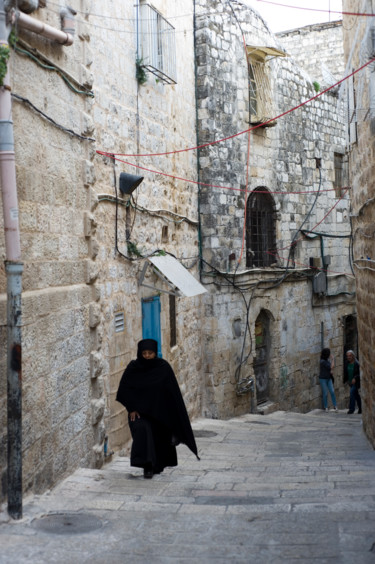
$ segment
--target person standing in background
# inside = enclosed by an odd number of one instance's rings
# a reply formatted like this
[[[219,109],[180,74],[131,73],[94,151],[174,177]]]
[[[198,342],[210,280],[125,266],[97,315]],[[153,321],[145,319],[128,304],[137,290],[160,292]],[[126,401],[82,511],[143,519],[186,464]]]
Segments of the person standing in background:
[[[344,368],[344,383],[348,383],[350,387],[350,394],[349,407],[348,414],[353,414],[355,410],[355,405],[357,402],[358,410],[358,414],[362,413],[361,397],[359,392],[360,386],[360,366],[358,361],[355,356],[354,352],[351,350],[346,351],[346,362]]]
[[[328,391],[330,394],[334,411],[338,412],[336,403],[336,399],[333,386],[332,375],[332,367],[330,359],[331,353],[330,348],[324,348],[321,353],[320,363],[319,380],[322,391],[323,401],[323,409],[329,412],[327,398],[328,400]]]

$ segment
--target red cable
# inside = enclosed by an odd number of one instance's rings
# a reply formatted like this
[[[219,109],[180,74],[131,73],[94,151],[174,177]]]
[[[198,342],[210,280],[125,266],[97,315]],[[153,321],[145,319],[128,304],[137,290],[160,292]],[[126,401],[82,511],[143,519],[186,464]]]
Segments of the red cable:
[[[341,201],[345,196],[349,190],[351,188],[347,187],[344,193],[330,209],[322,219],[322,220],[317,223],[310,231],[314,231],[330,214],[333,210]],[[282,251],[290,248],[303,239],[303,237],[300,237],[300,238],[294,241],[293,240],[293,244],[283,248],[279,250]]]
[[[208,187],[215,188],[224,189],[242,192],[246,190],[242,188],[237,188],[225,186],[214,185],[180,177],[165,173],[155,170],[140,166],[129,162],[122,159],[117,158],[112,154],[108,153],[103,155],[107,157],[123,163],[138,169],[164,176],[189,183]],[[318,191],[308,191],[292,192],[276,191],[272,192],[268,190],[263,191],[258,191],[258,193],[279,194],[316,194]],[[333,191],[336,189],[327,189],[323,190],[320,190],[320,192],[326,192]]]
[[[337,82],[333,85],[320,92],[311,98],[288,110],[262,123],[228,137],[223,138],[209,143],[193,147],[172,151],[161,153],[138,154],[116,153],[98,150],[95,152],[104,156],[108,156],[112,157],[114,155],[132,157],[141,157],[164,156],[203,148],[223,142],[244,134],[254,130],[278,119],[296,110],[321,96],[362,70],[370,64],[375,62],[375,58],[373,58],[347,76]]]

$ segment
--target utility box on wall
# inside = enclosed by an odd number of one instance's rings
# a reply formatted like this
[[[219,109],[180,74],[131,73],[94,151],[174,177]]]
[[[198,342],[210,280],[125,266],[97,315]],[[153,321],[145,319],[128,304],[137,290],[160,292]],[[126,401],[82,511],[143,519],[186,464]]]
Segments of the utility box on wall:
[[[321,294],[326,293],[327,289],[327,280],[326,273],[324,272],[319,272],[314,276],[313,281],[313,289],[314,293]]]

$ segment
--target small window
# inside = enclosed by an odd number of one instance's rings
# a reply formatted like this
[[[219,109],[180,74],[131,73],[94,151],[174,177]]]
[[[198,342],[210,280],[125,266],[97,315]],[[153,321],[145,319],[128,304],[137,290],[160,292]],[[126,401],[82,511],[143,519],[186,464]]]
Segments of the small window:
[[[346,188],[347,181],[346,168],[346,155],[339,153],[334,153],[334,184],[335,194],[337,198],[341,198],[343,194],[343,189]]]
[[[177,343],[177,338],[176,315],[176,299],[175,295],[170,294],[169,297],[169,306],[170,328],[170,348],[174,347]]]
[[[283,52],[273,48],[247,46],[248,62],[249,92],[249,103],[250,123],[254,125],[264,123],[264,126],[272,126],[276,124],[275,120],[270,121],[275,115],[273,100],[273,94],[270,76],[271,69],[268,63],[269,58],[284,56],[287,55]]]
[[[162,229],[162,234],[161,239],[162,243],[167,243],[169,238],[168,233],[168,226],[163,226]]]
[[[276,213],[275,204],[273,198],[266,188],[261,187],[253,191],[250,195],[247,202],[246,235],[246,266],[251,267],[267,267],[277,262],[276,237]]]
[[[166,84],[176,84],[176,58],[175,35],[175,30],[171,24],[157,11],[150,5],[142,2],[139,6],[139,14],[138,57],[142,62],[142,66],[157,77],[158,80]]]

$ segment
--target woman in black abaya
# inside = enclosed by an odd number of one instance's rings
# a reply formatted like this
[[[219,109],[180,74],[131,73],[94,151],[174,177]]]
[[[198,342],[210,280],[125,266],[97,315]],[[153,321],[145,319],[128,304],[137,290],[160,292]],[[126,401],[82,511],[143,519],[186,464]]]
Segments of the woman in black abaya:
[[[198,458],[197,449],[193,433],[182,395],[172,368],[167,361],[157,357],[157,342],[152,339],[144,339],[138,343],[137,359],[130,362],[122,376],[116,398],[128,410],[128,421],[133,441],[131,451],[131,465],[137,467],[144,468],[144,478],[152,478],[153,474],[160,473],[168,466],[177,466],[177,457],[176,446],[180,443],[185,443]]]

